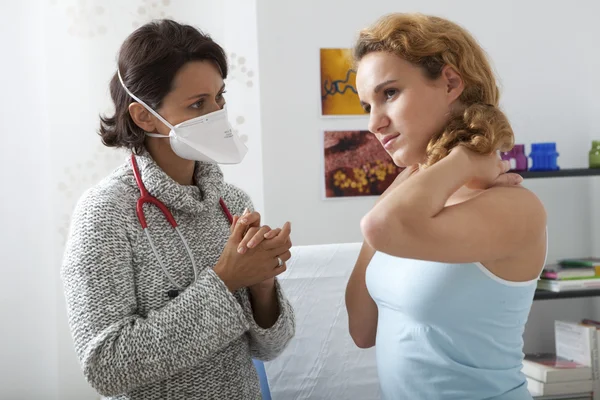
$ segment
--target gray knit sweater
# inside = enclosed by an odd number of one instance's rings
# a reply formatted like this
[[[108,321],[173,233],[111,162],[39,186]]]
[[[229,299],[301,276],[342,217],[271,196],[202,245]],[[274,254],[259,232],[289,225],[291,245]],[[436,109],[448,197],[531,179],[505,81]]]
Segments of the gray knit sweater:
[[[229,236],[229,223],[219,204],[221,196],[233,214],[240,215],[246,207],[253,209],[248,196],[239,189],[224,182],[220,168],[215,165],[197,163],[195,175],[197,186],[181,186],[166,175],[147,154],[137,158],[143,181],[149,192],[163,202],[172,212],[193,253],[200,274],[195,284],[191,263],[180,239],[155,206],[144,206],[150,233],[166,268],[180,286],[188,288],[171,301],[166,292],[173,288],[154,255],[137,219],[135,208],[139,193],[129,161],[81,197],[75,210],[61,273],[65,290],[70,328],[85,377],[99,393],[112,399],[158,400],[193,399],[260,399],[259,381],[251,357],[266,360],[272,359],[281,353],[295,333],[294,312],[276,283],[281,314],[274,326],[264,330],[254,320],[247,288],[231,294],[213,270]]]

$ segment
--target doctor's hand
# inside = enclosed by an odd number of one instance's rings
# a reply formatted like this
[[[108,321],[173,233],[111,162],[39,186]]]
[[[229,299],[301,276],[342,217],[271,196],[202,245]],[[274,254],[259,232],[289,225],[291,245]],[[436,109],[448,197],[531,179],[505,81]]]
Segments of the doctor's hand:
[[[292,256],[289,252],[291,245],[288,234],[291,229],[288,222],[275,238],[263,241],[254,247],[248,249],[243,255],[237,251],[249,228],[250,219],[238,218],[232,228],[232,232],[218,261],[214,268],[215,273],[220,277],[230,290],[234,291],[243,287],[249,287],[271,279],[285,271],[285,262]],[[283,262],[280,266],[279,258]]]
[[[266,236],[264,240],[269,240],[270,243],[265,242],[263,246],[276,248],[280,245],[287,249],[285,253],[279,255],[284,267],[287,267],[286,263],[291,257],[290,249],[292,245],[290,236],[291,232],[291,222],[286,222],[282,228],[277,228],[270,231],[264,236]],[[254,295],[260,292],[271,292],[275,285],[275,279],[274,277],[248,287]]]
[[[231,234],[239,221],[248,226],[244,233],[243,238],[238,248],[239,254],[244,254],[247,250],[247,249],[255,247],[263,241],[263,240],[275,237],[277,233],[268,233],[272,230],[268,225],[262,226],[260,224],[261,216],[257,211],[249,212],[247,208],[240,217],[234,215],[230,230]]]
[[[238,248],[238,253],[243,254],[250,248],[255,248],[264,241],[279,238],[276,240],[281,241],[291,247],[291,241],[290,237],[291,229],[291,224],[288,222],[281,228],[272,229],[268,226],[252,225],[246,230],[245,235]],[[275,281],[273,277],[254,285],[248,287],[255,294],[258,292],[271,292],[275,285]],[[245,211],[242,217],[234,216],[230,231],[232,233],[239,219],[251,214]],[[253,214],[247,217],[246,223],[257,220]],[[276,247],[277,244],[272,243],[266,246]],[[286,262],[289,258],[281,257],[283,262]]]
[[[260,214],[256,212],[248,213],[246,210],[241,217],[235,216],[233,217],[233,221],[229,232],[232,233],[238,221],[242,220],[248,227],[238,248],[239,254],[244,254],[248,249],[256,247],[265,240],[272,239],[278,236],[281,232],[282,228],[271,229],[268,225],[260,226]]]

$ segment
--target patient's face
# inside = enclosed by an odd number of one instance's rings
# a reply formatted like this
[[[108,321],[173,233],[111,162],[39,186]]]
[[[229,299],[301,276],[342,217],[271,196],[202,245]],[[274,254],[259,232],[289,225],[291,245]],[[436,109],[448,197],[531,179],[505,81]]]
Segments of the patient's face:
[[[425,161],[426,149],[431,137],[443,129],[448,119],[450,108],[458,96],[450,95],[448,76],[443,72],[439,79],[431,79],[426,76],[421,68],[412,64],[393,54],[382,52],[373,52],[363,57],[358,65],[356,82],[361,104],[370,115],[369,129],[378,139],[397,165],[402,167],[419,163]]]

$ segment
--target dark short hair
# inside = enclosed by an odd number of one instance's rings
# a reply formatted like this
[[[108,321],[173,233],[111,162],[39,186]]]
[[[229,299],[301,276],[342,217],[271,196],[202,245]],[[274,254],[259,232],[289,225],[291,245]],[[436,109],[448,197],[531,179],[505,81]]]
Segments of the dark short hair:
[[[191,26],[180,24],[171,20],[165,19],[148,23],[137,29],[125,40],[120,49],[118,57],[118,68],[125,85],[134,95],[155,110],[159,109],[164,98],[172,90],[172,83],[176,74],[186,62],[211,60],[219,69],[224,80],[227,76],[228,71],[226,55],[223,49],[208,35]],[[116,71],[110,82],[110,93],[116,110],[112,116],[101,115],[99,134],[104,145],[110,147],[127,148],[138,154],[144,151],[145,132],[135,124],[129,113],[128,107],[134,100],[125,91],[121,85]]]

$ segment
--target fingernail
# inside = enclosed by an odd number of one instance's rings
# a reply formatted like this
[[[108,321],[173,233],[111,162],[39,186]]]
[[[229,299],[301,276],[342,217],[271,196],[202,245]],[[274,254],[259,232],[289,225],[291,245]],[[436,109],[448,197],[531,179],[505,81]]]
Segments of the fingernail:
[[[248,222],[247,218],[242,218],[241,220],[240,218],[240,223],[245,224]]]
[[[238,251],[239,254],[244,254],[246,250],[244,247],[238,247],[237,251]]]
[[[522,176],[519,175],[516,179],[517,183],[520,183],[524,181],[522,180],[524,180]]]
[[[248,212],[248,208],[245,208],[243,214],[241,215],[246,215]]]
[[[255,246],[255,242],[251,240],[252,241],[248,242],[247,246],[249,247],[247,248],[253,248]]]

